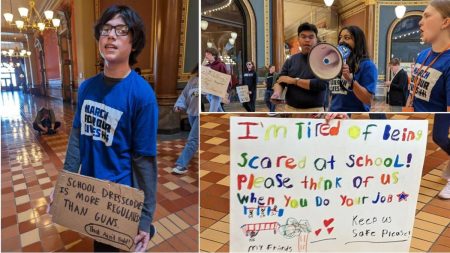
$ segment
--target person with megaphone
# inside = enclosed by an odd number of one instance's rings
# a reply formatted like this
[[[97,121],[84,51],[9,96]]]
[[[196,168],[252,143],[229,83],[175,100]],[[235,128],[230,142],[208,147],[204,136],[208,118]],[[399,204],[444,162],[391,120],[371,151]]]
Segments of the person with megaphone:
[[[422,18],[419,23],[421,34],[421,39],[426,43],[430,43],[431,47],[420,52],[412,72],[412,88],[404,111],[431,112],[450,112],[450,0],[432,0],[422,14]]]
[[[334,79],[330,81],[330,90],[332,97],[330,111],[335,112],[363,112],[370,111],[371,101],[375,92],[378,76],[377,69],[375,65],[369,58],[365,35],[363,31],[358,26],[348,26],[341,29],[339,36],[339,45],[345,46],[351,51],[346,61],[344,61],[340,78]]]
[[[306,23],[302,23],[298,28],[298,41],[301,48],[301,52],[292,56],[286,60],[279,75],[279,77],[273,88],[274,91],[271,99],[276,100],[280,100],[283,89],[287,88],[285,101],[286,99],[285,111],[288,112],[304,111],[315,112],[319,112],[324,111],[324,104],[325,94],[328,83],[327,81],[316,78],[308,64],[308,56],[312,47],[316,45],[318,41],[318,29],[314,24]]]

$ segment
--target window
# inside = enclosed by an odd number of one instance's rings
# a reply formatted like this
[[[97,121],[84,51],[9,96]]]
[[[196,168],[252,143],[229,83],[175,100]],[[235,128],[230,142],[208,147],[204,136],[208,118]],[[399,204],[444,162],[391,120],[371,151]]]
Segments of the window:
[[[430,46],[421,43],[420,37],[419,22],[422,16],[416,15],[411,15],[404,18],[396,24],[392,32],[391,37],[391,51],[387,58],[388,63],[392,58],[399,58],[401,62],[404,69],[409,73],[411,65],[416,61],[419,52]]]
[[[1,89],[3,90],[11,88],[15,88],[17,85],[15,74],[15,70],[14,65],[9,64],[11,63],[2,62],[1,65]]]

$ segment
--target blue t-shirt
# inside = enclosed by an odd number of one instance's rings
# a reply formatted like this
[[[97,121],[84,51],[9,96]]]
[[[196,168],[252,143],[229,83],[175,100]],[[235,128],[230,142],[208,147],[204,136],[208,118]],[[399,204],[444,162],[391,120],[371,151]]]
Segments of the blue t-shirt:
[[[355,95],[353,91],[348,91],[340,86],[341,85],[348,89],[350,87],[350,83],[345,80],[339,78],[330,81],[330,91],[332,95],[332,98],[330,111],[335,112],[359,112],[370,111],[370,104],[368,105],[363,104]],[[370,94],[375,94],[375,91],[378,78],[378,74],[377,69],[375,65],[371,60],[367,59],[363,59],[360,63],[358,71],[354,74],[354,78],[359,84],[367,89]]]
[[[73,124],[73,128],[80,128],[80,142],[81,174],[126,185],[132,186],[132,154],[148,156],[156,156],[157,131],[158,123],[158,108],[154,92],[148,83],[135,72],[131,71],[127,77],[114,85],[105,84],[103,74],[99,74],[83,82],[79,89],[77,109]]]
[[[421,71],[420,75],[422,78],[419,83],[416,92],[413,104],[414,106],[414,110],[418,112],[447,112],[447,106],[450,106],[450,50],[446,50],[434,64],[425,72],[427,66],[440,54],[433,51],[425,63]],[[413,87],[415,78],[417,77],[419,68],[426,58],[431,49],[431,47],[422,51],[419,55],[413,71],[410,86]]]

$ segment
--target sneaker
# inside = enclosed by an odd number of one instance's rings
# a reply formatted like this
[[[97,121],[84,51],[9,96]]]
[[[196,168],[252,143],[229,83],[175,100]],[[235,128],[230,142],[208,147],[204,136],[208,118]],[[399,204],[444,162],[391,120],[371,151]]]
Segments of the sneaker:
[[[450,199],[450,180],[446,185],[441,191],[438,196],[443,199]]]
[[[187,168],[177,165],[176,164],[176,168],[175,166],[172,170],[173,173],[180,174],[185,174],[188,170]]]
[[[156,233],[157,231],[156,232],[156,228],[152,223],[150,226],[150,231],[149,233],[150,237],[150,241]]]

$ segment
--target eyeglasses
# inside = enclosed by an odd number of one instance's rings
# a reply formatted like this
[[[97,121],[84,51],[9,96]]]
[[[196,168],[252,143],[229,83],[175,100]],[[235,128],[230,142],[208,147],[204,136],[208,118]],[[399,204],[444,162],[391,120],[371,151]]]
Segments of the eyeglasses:
[[[252,65],[252,63],[248,63],[245,65],[250,66]]]
[[[119,36],[124,36],[128,35],[129,31],[129,27],[126,25],[118,25],[114,26],[107,24],[106,24],[102,26],[100,30],[100,36],[107,36],[109,35],[111,30],[114,29],[116,35]]]

